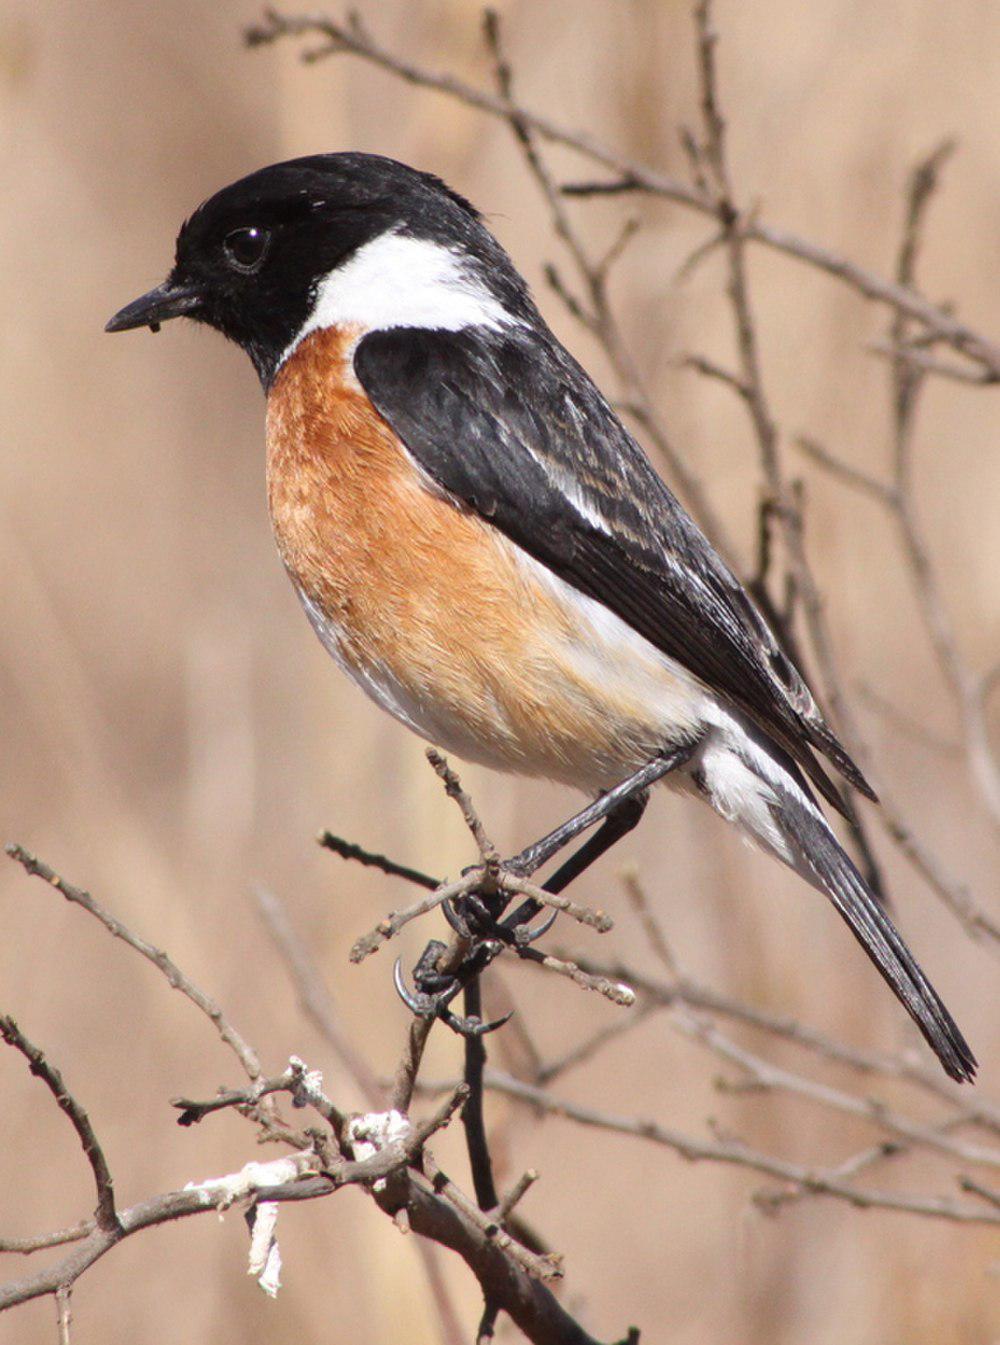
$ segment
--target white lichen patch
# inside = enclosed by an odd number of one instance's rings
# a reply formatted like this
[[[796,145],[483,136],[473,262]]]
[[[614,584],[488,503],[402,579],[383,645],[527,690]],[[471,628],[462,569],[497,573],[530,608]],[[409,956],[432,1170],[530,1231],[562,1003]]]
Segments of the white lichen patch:
[[[394,1143],[401,1143],[407,1139],[411,1130],[410,1120],[396,1109],[381,1113],[370,1113],[355,1117],[348,1123],[348,1138],[354,1158],[360,1161],[369,1158]],[[385,1182],[382,1178],[373,1186],[376,1191],[384,1189]]]
[[[271,1297],[275,1297],[280,1287],[281,1257],[276,1235],[278,1203],[264,1201],[256,1206],[248,1260],[248,1274],[256,1277],[261,1289]]]

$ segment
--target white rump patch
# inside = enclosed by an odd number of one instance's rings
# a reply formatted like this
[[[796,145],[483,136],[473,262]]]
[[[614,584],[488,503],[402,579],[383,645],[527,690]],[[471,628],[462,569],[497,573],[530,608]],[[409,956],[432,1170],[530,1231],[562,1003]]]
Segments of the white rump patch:
[[[439,243],[390,231],[369,241],[319,282],[313,310],[282,356],[282,363],[306,335],[315,330],[340,326],[356,326],[364,332],[402,327],[456,331],[468,327],[501,328],[518,322],[478,278],[472,265],[459,251]]]
[[[709,717],[714,725],[698,755],[705,786],[711,803],[720,815],[742,827],[747,836],[757,841],[797,871],[810,882],[815,884],[815,875],[802,867],[775,819],[771,807],[780,801],[774,787],[779,786],[788,808],[797,806],[828,827],[816,804],[797,782],[742,726],[736,717],[716,703]]]
[[[774,819],[770,808],[777,800],[771,786],[745,763],[730,744],[715,731],[709,738],[700,755],[700,766],[710,801],[717,812],[724,818],[741,826],[748,834],[787,862],[791,860],[789,848]]]

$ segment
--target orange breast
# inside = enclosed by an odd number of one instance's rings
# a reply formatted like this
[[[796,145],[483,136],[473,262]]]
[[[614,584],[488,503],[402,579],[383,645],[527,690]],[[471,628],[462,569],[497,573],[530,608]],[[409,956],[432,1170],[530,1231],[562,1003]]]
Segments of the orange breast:
[[[619,776],[620,764],[649,754],[657,711],[648,701],[647,677],[637,680],[634,705],[627,675],[620,690],[594,653],[595,633],[557,588],[540,581],[535,564],[487,523],[435,493],[424,482],[387,423],[375,411],[353,374],[349,359],[358,331],[327,328],[308,335],[279,372],[268,399],[267,430],[269,504],[279,551],[313,616],[322,615],[324,640],[369,692],[418,731],[449,749],[500,767],[594,784]],[[662,678],[661,663],[645,672]]]

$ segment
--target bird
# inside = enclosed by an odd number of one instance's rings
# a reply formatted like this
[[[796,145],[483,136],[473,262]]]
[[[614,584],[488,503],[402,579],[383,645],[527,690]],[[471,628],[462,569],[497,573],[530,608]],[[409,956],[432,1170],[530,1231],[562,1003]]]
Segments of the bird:
[[[199,206],[181,227],[167,281],[121,309],[105,326],[114,333],[186,317],[215,329],[248,353],[266,396],[267,494],[278,551],[314,630],[337,664],[382,708],[425,739],[467,760],[601,794],[662,758],[667,785],[698,797],[830,900],[954,1081],[974,1079],[974,1054],[873,890],[842,847],[816,799],[845,810],[830,767],[864,796],[876,795],[827,724],[806,684],[750,595],[669,489],[591,378],[548,327],[523,278],[474,205],[436,176],[381,155],[338,151],[271,164],[225,187]]]

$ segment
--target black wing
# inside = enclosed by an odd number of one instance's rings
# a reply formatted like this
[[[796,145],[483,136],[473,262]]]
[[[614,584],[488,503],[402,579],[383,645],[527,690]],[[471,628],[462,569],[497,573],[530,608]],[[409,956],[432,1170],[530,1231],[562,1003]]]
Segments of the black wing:
[[[842,809],[841,799],[809,749],[818,748],[862,793],[875,797],[862,775],[825,724],[807,688],[743,588],[680,505],[583,370],[550,334],[518,327],[502,333],[403,329],[373,332],[362,339],[354,357],[355,372],[369,397],[427,475],[580,591],[604,604],[663,652],[736,704],[795,758],[832,805]]]

